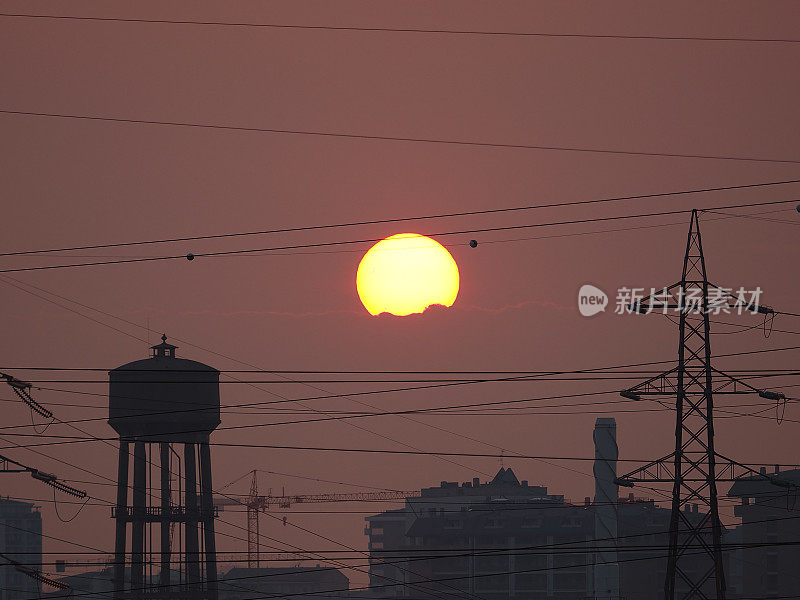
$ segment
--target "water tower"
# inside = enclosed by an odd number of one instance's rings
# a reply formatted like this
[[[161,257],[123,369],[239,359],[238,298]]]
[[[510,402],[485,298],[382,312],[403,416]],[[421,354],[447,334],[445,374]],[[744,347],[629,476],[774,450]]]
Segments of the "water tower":
[[[119,457],[117,499],[112,515],[116,522],[114,584],[114,599],[155,598],[217,600],[217,577],[209,435],[220,424],[219,371],[202,363],[175,357],[175,348],[162,335],[162,343],[152,347],[152,357],[123,365],[109,372],[109,423],[119,435]],[[130,553],[126,548],[129,522],[131,533]],[[133,471],[132,486],[128,482],[131,462]],[[126,577],[126,563],[130,565],[130,578]]]

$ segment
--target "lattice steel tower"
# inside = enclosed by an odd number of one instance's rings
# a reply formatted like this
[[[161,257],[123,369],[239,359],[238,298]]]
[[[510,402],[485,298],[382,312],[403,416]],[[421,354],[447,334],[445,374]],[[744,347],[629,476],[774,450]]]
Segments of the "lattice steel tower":
[[[720,455],[714,448],[714,394],[758,394],[762,397],[778,401],[786,398],[780,393],[757,389],[713,368],[710,341],[710,313],[733,310],[768,314],[774,311],[733,293],[731,288],[722,288],[708,282],[699,226],[698,211],[693,210],[691,217],[681,280],[660,292],[631,302],[633,312],[677,311],[679,336],[677,367],[620,393],[625,397],[638,400],[645,396],[673,396],[675,400],[675,451],[617,479],[618,484],[630,487],[636,482],[672,483],[672,505],[665,587],[665,600],[724,599],[726,595],[721,540],[722,529],[718,509],[717,482],[733,481],[738,473],[763,477],[778,485],[783,482]]]
[[[114,589],[114,600],[149,598],[179,600],[218,600],[217,574],[209,435],[220,424],[219,371],[201,363],[175,357],[175,346],[168,344],[164,335],[161,344],[152,347],[152,358],[131,362],[110,371],[109,423],[120,436],[117,499],[112,515],[116,522]],[[129,504],[129,471],[131,444],[133,448],[132,498]],[[131,526],[130,555],[126,543],[129,522]],[[126,577],[126,563],[130,565],[130,578]],[[182,458],[175,446],[183,445]],[[160,567],[157,578],[154,573],[154,564]]]

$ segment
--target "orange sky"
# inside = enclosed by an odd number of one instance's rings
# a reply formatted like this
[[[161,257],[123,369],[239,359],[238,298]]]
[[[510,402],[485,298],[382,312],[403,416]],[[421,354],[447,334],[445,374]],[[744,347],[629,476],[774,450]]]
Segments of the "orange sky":
[[[799,159],[796,67],[800,44],[467,36],[0,19],[3,109],[349,133],[658,152]],[[681,225],[595,235],[507,241],[627,226],[592,225],[442,237],[460,267],[461,287],[455,307],[405,319],[368,317],[353,286],[356,267],[368,244],[327,252],[256,255],[19,273],[17,279],[150,327],[153,335],[97,314],[92,316],[144,339],[140,341],[5,285],[0,296],[4,336],[0,367],[49,366],[109,368],[145,356],[162,331],[231,358],[222,358],[178,342],[179,354],[223,369],[248,368],[315,370],[533,370],[586,368],[675,357],[676,332],[664,318],[603,315],[588,320],[578,315],[575,294],[589,282],[613,294],[619,286],[659,287],[679,280],[687,218],[668,216],[653,222]],[[478,210],[800,178],[797,164],[437,145],[0,115],[4,251]],[[92,2],[70,2],[70,14],[282,23],[582,33],[796,38],[800,9],[794,2],[714,4],[678,1],[656,7],[636,2],[320,2],[139,3],[134,7]],[[576,415],[387,417],[359,420],[360,430],[342,421],[217,432],[216,441],[391,448],[496,452],[523,478],[579,500],[592,493],[591,465],[513,460],[513,454],[591,456],[594,413]],[[495,473],[499,459],[458,459],[462,466],[431,457],[338,455],[214,448],[216,488],[255,468],[380,487],[410,489]],[[709,277],[720,286],[762,286],[767,304],[800,313],[797,227],[762,221],[727,219],[703,224]],[[691,207],[790,199],[800,193],[799,185],[420,223],[414,230],[427,235],[448,231]],[[614,382],[480,385],[362,398],[382,410],[616,389]],[[721,419],[717,425],[719,450],[743,461],[796,462],[797,424],[766,419]],[[250,247],[380,238],[408,229],[404,224],[178,244],[168,249],[177,254]],[[115,456],[95,443],[40,449],[91,471],[92,475],[22,449],[3,452],[74,480],[98,482],[115,475]],[[617,413],[621,457],[655,458],[669,452],[673,428],[669,413]],[[60,524],[49,504],[43,506],[46,533],[106,549],[113,545],[108,508],[90,506],[72,523]],[[295,398],[367,389],[367,385],[223,385],[223,403],[267,400],[272,392]],[[360,514],[333,519],[290,513],[288,520],[365,550]],[[715,353],[797,345],[797,336],[775,333],[768,339],[758,330],[713,338]],[[42,402],[90,404],[96,408],[52,407],[61,419],[104,415],[105,398],[41,391]],[[721,368],[795,367],[796,352],[720,361]],[[268,521],[261,532],[309,548],[332,548],[331,543]],[[332,485],[272,475],[262,487],[297,492],[334,491]],[[16,476],[6,476],[0,493],[47,500],[50,490]],[[159,255],[164,248],[131,248],[77,252],[82,258]],[[3,2],[0,12],[65,11],[63,3]],[[219,524],[221,553],[244,549],[241,529]],[[3,424],[26,423],[30,417],[22,407],[9,403],[3,410]],[[4,268],[46,264],[49,258],[2,258]],[[222,426],[284,417],[226,414]],[[322,410],[363,410],[350,399],[314,404]],[[85,430],[107,437],[112,430],[102,421],[85,424]],[[85,484],[99,497],[113,498],[113,487]],[[74,389],[104,393],[105,385],[87,384]],[[800,330],[799,323],[779,319],[783,329]],[[242,528],[243,514],[222,517]],[[775,217],[797,218],[790,208]]]

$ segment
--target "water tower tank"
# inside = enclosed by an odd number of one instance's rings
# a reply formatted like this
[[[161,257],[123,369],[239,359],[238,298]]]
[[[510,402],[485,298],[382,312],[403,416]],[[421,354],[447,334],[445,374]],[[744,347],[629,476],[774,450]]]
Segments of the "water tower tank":
[[[162,336],[162,343],[152,347],[152,357],[125,364],[109,372],[109,424],[122,438],[149,438],[155,441],[194,441],[206,436],[220,424],[219,371],[205,364],[175,356],[176,347],[166,342],[166,336]]]

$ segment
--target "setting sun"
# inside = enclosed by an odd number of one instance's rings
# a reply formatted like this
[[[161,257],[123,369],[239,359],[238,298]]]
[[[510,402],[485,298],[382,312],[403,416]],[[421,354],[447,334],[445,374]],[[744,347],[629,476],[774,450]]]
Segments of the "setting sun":
[[[416,233],[401,233],[389,237],[375,244],[363,257],[358,268],[356,281],[359,297],[370,314],[375,315],[385,312],[398,316],[421,313],[429,306],[438,304],[449,307],[455,302],[459,288],[459,274],[457,265],[447,249],[431,238]]]

